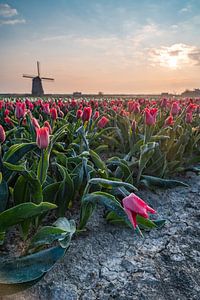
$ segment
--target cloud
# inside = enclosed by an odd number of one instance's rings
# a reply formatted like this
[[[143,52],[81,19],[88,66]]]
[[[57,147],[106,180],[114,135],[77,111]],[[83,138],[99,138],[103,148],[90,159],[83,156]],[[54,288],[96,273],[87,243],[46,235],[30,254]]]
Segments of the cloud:
[[[154,48],[149,50],[149,58],[152,64],[155,65],[159,65],[163,67],[167,67],[173,69],[180,69],[185,66],[195,66],[200,65],[200,48],[196,47],[197,46],[188,45],[181,43],[177,44],[175,44],[171,46],[162,46],[159,48]]]
[[[192,7],[191,6],[189,3],[188,5],[179,10],[179,13],[183,14],[181,13],[186,13],[191,12]]]
[[[11,19],[7,20],[0,20],[0,25],[11,25],[22,24],[26,23],[26,20],[24,19]]]
[[[16,9],[11,7],[10,5],[6,4],[2,4],[4,3],[0,4],[0,16],[3,17],[7,18],[12,17],[18,15],[18,13]]]

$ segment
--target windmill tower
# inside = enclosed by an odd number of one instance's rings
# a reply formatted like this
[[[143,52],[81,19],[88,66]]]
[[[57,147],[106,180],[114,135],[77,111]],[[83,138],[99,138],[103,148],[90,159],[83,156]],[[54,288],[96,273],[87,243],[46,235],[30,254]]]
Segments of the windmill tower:
[[[46,80],[53,81],[55,80],[53,78],[41,77],[40,74],[40,64],[38,60],[37,62],[37,76],[31,75],[29,75],[23,74],[23,77],[27,78],[31,78],[32,80],[32,95],[35,96],[42,96],[44,95],[44,91],[42,85],[42,80]]]

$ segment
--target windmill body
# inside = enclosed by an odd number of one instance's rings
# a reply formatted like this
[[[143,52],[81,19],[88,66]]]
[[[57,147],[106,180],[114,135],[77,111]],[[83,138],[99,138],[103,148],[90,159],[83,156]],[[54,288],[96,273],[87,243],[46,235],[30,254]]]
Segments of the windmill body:
[[[40,64],[41,63],[37,62],[37,74],[38,72],[37,76],[31,75],[25,75],[24,73],[23,77],[27,78],[31,78],[32,80],[32,96],[43,96],[44,94],[44,92],[42,84],[42,80],[46,80],[53,81],[55,80],[53,78],[41,77],[40,74]]]

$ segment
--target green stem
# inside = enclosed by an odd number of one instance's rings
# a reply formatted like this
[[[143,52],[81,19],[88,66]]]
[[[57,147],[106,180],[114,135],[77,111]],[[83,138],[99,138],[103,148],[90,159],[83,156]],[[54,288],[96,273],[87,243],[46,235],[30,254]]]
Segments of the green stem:
[[[42,161],[40,175],[40,183],[42,184],[43,173],[44,163],[44,151],[45,150],[41,149],[41,155]]]

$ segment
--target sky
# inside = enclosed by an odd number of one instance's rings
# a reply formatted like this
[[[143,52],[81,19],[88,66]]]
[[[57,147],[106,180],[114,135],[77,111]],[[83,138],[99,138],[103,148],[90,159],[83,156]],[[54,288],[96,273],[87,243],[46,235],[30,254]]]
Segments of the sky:
[[[170,92],[179,93],[186,89],[200,88],[200,0],[106,0],[28,0],[0,0],[0,93],[27,93],[31,91],[31,79],[23,78],[23,74],[37,75],[36,60],[40,61],[41,67],[41,76],[53,77],[55,81],[43,81],[45,93],[71,93],[75,91],[80,91],[84,93],[125,93],[129,94]]]

